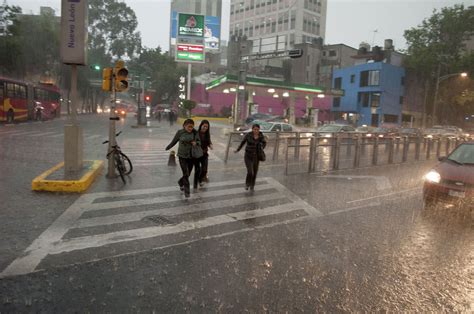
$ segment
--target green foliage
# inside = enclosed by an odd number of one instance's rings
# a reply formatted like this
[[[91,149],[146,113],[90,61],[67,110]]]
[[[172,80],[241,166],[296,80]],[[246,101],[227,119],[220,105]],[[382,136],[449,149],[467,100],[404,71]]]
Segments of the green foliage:
[[[425,77],[431,76],[436,70],[438,63],[442,62],[449,65],[453,64],[459,61],[465,51],[465,41],[474,35],[474,7],[465,8],[462,4],[444,8],[439,11],[435,10],[430,18],[426,19],[417,27],[405,31],[404,36],[408,43],[407,56],[405,60],[405,66],[415,71]]]
[[[49,14],[36,15],[18,15],[22,10],[18,7],[11,7],[7,6],[7,21],[6,22],[8,26],[6,35],[0,37],[0,50],[6,52],[0,54],[0,69],[8,75],[21,78],[56,77],[59,73],[60,68],[59,55],[59,24],[57,19],[53,16]]]
[[[156,92],[154,99],[158,99],[161,103],[171,103],[177,99],[179,91],[179,77],[186,74],[186,69],[178,67],[178,65],[175,61],[167,52],[163,53],[162,52],[160,47],[154,49],[146,48],[142,50],[141,54],[130,62],[130,71],[135,74],[143,78],[148,78],[151,82],[151,86]]]
[[[89,0],[89,47],[91,51],[97,50],[111,58],[119,59],[125,56],[132,57],[141,51],[141,38],[140,33],[136,31],[138,24],[136,16],[133,10],[124,3],[117,0]]]

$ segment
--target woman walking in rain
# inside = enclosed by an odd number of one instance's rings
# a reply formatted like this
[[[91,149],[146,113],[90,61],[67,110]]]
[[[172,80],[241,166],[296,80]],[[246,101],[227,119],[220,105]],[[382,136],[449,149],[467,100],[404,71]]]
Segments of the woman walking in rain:
[[[184,191],[185,197],[190,197],[190,188],[189,177],[194,165],[195,161],[192,156],[191,150],[194,145],[201,145],[199,137],[194,127],[194,121],[191,119],[186,119],[183,124],[183,129],[177,131],[173,139],[170,144],[166,148],[166,150],[169,150],[179,142],[179,145],[177,155],[179,158],[179,162],[182,172],[183,176],[179,179],[178,183],[181,190]]]
[[[197,163],[201,172],[199,173],[195,171],[195,176],[194,185],[197,185],[198,182],[200,186],[203,186],[205,182],[208,182],[208,178],[207,174],[208,170],[208,159],[209,157],[208,152],[209,148],[213,150],[210,132],[210,124],[208,120],[202,120],[199,126],[198,131],[199,136],[201,143],[201,147],[203,151],[203,155],[201,158],[197,159]]]
[[[266,145],[266,141],[264,136],[262,132],[260,132],[260,126],[257,124],[253,124],[251,132],[247,133],[239,146],[235,152],[236,153],[240,151],[244,144],[246,144],[244,159],[247,170],[246,182],[245,189],[253,191],[254,189],[259,163],[259,149],[263,154],[263,150]]]

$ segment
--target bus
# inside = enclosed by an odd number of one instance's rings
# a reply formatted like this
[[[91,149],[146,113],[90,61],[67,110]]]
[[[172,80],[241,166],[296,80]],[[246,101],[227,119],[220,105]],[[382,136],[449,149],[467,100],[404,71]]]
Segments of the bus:
[[[0,77],[0,122],[10,123],[31,120],[40,120],[51,119],[60,115],[60,91],[57,86],[50,84],[34,84],[27,82],[4,77]]]

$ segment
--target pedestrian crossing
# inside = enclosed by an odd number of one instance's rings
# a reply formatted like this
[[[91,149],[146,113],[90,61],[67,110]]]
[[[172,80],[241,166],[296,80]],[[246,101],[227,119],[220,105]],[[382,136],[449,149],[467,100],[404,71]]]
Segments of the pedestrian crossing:
[[[36,270],[62,265],[73,255],[70,263],[87,262],[97,256],[109,257],[141,251],[173,246],[265,228],[322,215],[320,211],[310,205],[272,178],[262,178],[257,180],[254,192],[244,191],[242,180],[231,180],[211,183],[186,200],[176,186],[124,191],[92,193],[83,195],[74,203],[15,260],[1,273],[0,277],[4,277],[30,273]]]

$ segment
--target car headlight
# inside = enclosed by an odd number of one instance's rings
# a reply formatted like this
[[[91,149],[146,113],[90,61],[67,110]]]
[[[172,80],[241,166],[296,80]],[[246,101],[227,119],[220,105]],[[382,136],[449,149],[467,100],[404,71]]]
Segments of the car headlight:
[[[366,133],[366,137],[372,137],[372,134],[368,133],[367,135]]]
[[[433,135],[428,135],[425,137],[429,138],[433,138]]]
[[[325,134],[324,137],[329,138],[333,137],[332,136],[332,134]]]
[[[424,179],[432,183],[439,183],[441,181],[441,177],[439,173],[437,171],[433,170],[432,170],[426,174]]]

